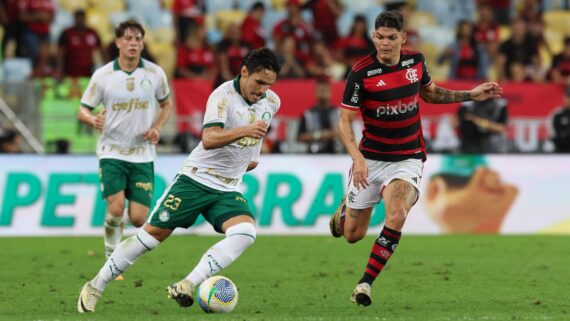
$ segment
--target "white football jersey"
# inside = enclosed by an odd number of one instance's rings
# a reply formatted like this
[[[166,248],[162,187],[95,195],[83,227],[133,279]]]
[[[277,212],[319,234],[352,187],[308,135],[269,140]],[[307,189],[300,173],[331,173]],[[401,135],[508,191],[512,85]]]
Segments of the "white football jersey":
[[[223,147],[209,150],[204,150],[202,142],[192,151],[184,163],[180,172],[209,187],[223,191],[239,191],[243,176],[250,162],[258,162],[263,139],[246,137]],[[264,120],[269,126],[280,105],[280,100],[276,93],[271,90],[267,90],[266,94],[256,103],[250,105],[240,94],[238,77],[221,85],[212,92],[208,99],[204,117],[203,128],[214,126],[221,126],[225,129],[232,129],[245,126],[257,120]]]
[[[117,59],[109,63],[95,71],[81,100],[81,105],[92,109],[103,103],[106,113],[106,118],[102,134],[99,139],[97,147],[97,154],[100,159],[109,158],[122,160],[137,163],[150,162],[155,160],[156,156],[155,146],[148,141],[143,140],[143,133],[151,127],[157,113],[158,103],[167,99],[170,94],[170,90],[165,73],[161,67],[149,61],[141,59],[137,68],[129,73],[120,69]]]

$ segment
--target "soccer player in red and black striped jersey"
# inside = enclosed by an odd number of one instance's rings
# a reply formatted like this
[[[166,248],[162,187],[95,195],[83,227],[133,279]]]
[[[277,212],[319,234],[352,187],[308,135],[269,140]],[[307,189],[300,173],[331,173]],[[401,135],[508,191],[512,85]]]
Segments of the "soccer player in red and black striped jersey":
[[[428,102],[441,104],[474,100],[479,101],[501,96],[503,90],[497,83],[488,82],[467,91],[454,91],[439,87],[432,82],[423,56],[420,52],[404,50],[402,46],[406,40],[403,17],[398,11],[386,11],[378,15],[372,36],[376,51],[362,59],[353,66],[347,78],[339,123],[340,135],[342,141],[353,160],[347,196],[331,219],[330,225],[332,236],[345,238],[351,244],[362,239],[366,234],[374,205],[385,199],[386,221],[382,231],[374,243],[363,276],[359,281],[352,295],[352,302],[366,306],[371,303],[370,286],[384,267],[398,245],[402,229],[408,213],[419,197],[419,186],[426,154],[426,150],[422,132],[419,105],[420,98]],[[360,110],[364,125],[362,141],[357,145],[352,128],[352,122]]]

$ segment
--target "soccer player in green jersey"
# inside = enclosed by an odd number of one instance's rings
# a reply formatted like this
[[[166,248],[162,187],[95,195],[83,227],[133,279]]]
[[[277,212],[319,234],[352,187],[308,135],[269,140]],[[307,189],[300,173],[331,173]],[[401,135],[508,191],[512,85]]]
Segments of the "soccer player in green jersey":
[[[169,85],[164,71],[160,66],[141,58],[145,29],[133,19],[120,24],[115,31],[116,37],[115,43],[120,52],[116,59],[95,71],[81,100],[78,115],[79,120],[94,127],[102,132],[97,147],[102,194],[108,204],[104,223],[105,231],[104,238],[106,259],[110,256],[120,242],[122,235],[122,220],[125,207],[125,200],[128,200],[128,217],[134,226],[139,227],[143,225],[148,214],[153,195],[154,175],[153,163],[156,157],[155,145],[159,142],[161,129],[167,120],[172,108]],[[95,116],[92,110],[102,102],[105,110]]]
[[[123,241],[112,254],[96,276],[85,284],[81,291],[77,306],[79,312],[92,312],[108,283],[129,268],[137,258],[156,247],[178,227],[187,228],[193,225],[201,213],[218,233],[223,233],[227,236],[206,251],[197,265],[185,278],[167,288],[168,296],[177,301],[180,306],[187,307],[193,304],[193,292],[201,282],[231,264],[255,241],[256,233],[253,216],[247,202],[239,190],[245,172],[254,169],[258,164],[263,139],[272,120],[280,106],[280,99],[269,87],[275,82],[280,69],[276,56],[268,48],[260,48],[252,51],[246,56],[242,64],[240,75],[216,88],[209,97],[205,111],[201,143],[191,152],[178,174],[154,207],[146,223],[137,235]]]

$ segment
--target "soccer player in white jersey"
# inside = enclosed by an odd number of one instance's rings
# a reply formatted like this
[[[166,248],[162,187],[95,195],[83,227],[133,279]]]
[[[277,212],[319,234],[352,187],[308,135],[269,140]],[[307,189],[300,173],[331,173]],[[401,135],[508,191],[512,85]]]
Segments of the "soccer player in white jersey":
[[[120,52],[116,59],[95,71],[81,100],[78,115],[80,121],[89,124],[102,131],[97,148],[102,195],[108,204],[104,224],[105,232],[104,236],[105,254],[108,259],[122,239],[122,220],[125,207],[125,200],[128,200],[128,217],[134,226],[139,227],[143,225],[148,214],[153,194],[154,172],[153,163],[156,157],[155,146],[159,141],[161,129],[168,118],[172,108],[170,91],[165,73],[161,67],[141,58],[145,29],[133,19],[120,24],[115,31],[116,37],[115,43]],[[92,112],[102,102],[105,109],[96,116]]]
[[[123,274],[140,256],[156,247],[178,227],[187,228],[193,225],[200,214],[220,233],[225,233],[226,237],[208,249],[194,269],[184,279],[167,287],[168,297],[176,300],[181,307],[188,307],[193,304],[193,293],[200,283],[234,262],[256,239],[255,221],[247,202],[239,190],[245,172],[254,169],[258,164],[263,139],[272,120],[280,106],[280,99],[269,87],[275,82],[280,69],[276,56],[267,47],[251,51],[244,59],[240,73],[235,79],[224,83],[212,92],[208,100],[205,112],[201,142],[191,153],[178,174],[157,202],[145,224],[138,234],[123,241],[112,254],[96,276],[85,284],[80,293],[77,306],[80,313],[93,311],[107,284],[117,276]]]

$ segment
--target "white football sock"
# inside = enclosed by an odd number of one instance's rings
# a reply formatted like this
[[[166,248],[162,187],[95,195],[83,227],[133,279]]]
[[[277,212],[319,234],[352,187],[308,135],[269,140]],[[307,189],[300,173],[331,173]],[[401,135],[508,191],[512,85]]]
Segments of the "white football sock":
[[[105,254],[107,260],[116,248],[120,242],[122,237],[122,226],[121,228],[122,217],[113,216],[108,211],[105,216],[104,227],[105,232],[104,236]]]
[[[127,206],[124,211],[123,218],[122,216],[122,221],[125,227],[130,226],[132,226],[132,222],[131,222],[129,214],[129,210]]]
[[[153,249],[161,243],[141,228],[137,234],[121,242],[116,249],[105,263],[95,278],[91,281],[91,285],[100,291],[104,291],[107,284],[119,275],[124,274],[129,267],[143,254]]]
[[[185,278],[197,286],[209,277],[215,274],[224,268],[228,266],[234,261],[250,246],[254,243],[256,236],[255,226],[250,223],[240,223],[231,227],[226,230],[226,237],[208,249],[192,272]]]

